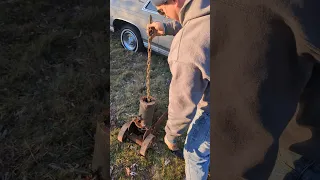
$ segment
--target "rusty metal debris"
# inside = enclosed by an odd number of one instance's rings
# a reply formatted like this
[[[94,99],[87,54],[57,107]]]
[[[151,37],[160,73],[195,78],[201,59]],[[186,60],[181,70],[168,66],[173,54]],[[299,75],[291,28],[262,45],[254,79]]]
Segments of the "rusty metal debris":
[[[162,123],[167,117],[167,112],[162,115],[157,121],[153,122],[156,102],[156,99],[150,95],[150,75],[151,53],[151,43],[152,39],[151,36],[153,32],[149,32],[148,35],[148,54],[146,79],[147,95],[140,98],[140,103],[139,112],[138,116],[133,117],[131,120],[123,125],[118,135],[118,140],[122,143],[125,139],[129,139],[137,144],[141,146],[139,153],[145,157],[147,150],[155,139],[155,133],[158,129]],[[153,23],[152,22],[152,18],[150,14],[149,24]],[[152,29],[148,30],[152,31]]]
[[[118,140],[122,143],[125,139],[129,139],[137,144],[141,146],[141,148],[139,152],[142,156],[145,156],[147,150],[151,145],[155,138],[155,133],[159,128],[161,124],[165,121],[167,117],[167,113],[164,113],[156,122],[152,122],[152,119],[149,119],[150,123],[145,119],[142,118],[142,115],[137,116],[132,118],[131,121],[128,122],[123,125],[118,135]],[[142,112],[144,111],[139,111]]]

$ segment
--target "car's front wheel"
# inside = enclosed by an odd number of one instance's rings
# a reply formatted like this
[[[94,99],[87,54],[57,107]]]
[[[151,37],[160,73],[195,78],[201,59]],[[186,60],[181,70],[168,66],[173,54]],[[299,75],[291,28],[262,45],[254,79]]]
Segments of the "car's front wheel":
[[[141,36],[139,32],[134,26],[130,25],[124,25],[121,29],[120,37],[122,46],[126,49],[130,51],[139,52],[137,51],[142,51],[144,47],[143,44]]]

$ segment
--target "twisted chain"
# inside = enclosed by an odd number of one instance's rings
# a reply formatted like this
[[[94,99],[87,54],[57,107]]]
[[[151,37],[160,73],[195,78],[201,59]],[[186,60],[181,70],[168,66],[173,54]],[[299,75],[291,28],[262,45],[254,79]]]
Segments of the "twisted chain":
[[[150,33],[148,33],[148,53],[147,68],[146,82],[147,92],[147,101],[149,102],[151,101],[150,96],[150,73],[151,57],[151,43],[152,39],[150,35]],[[152,18],[150,14],[149,23],[151,24],[152,22]]]

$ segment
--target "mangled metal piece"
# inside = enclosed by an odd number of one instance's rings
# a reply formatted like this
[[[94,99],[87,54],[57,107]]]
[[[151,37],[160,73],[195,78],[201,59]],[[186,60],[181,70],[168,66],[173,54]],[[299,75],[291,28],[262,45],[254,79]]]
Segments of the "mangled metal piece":
[[[118,135],[118,140],[122,143],[125,139],[129,139],[137,144],[141,146],[141,148],[139,152],[141,155],[145,156],[147,150],[151,145],[155,138],[155,133],[167,117],[167,113],[165,113],[155,122],[153,122],[153,118],[155,107],[155,100],[156,99],[152,98],[153,101],[149,102],[145,102],[146,97],[141,97],[140,100],[140,105],[139,116],[135,117],[134,117],[128,122],[123,125]]]

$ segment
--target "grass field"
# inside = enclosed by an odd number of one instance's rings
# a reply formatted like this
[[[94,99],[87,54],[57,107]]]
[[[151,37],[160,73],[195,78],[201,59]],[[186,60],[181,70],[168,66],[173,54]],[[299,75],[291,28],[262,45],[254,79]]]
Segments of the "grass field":
[[[108,9],[103,2],[83,0],[78,2],[57,0],[58,1],[42,0],[33,1],[15,0],[0,1],[0,135],[0,180],[60,180],[81,179],[90,176],[96,121],[109,120],[103,113],[110,105],[111,127],[111,163],[113,179],[132,179],[126,175],[126,168],[135,163],[138,165],[134,179],[181,179],[184,174],[184,166],[182,162],[171,155],[162,141],[164,133],[162,129],[159,133],[158,140],[145,159],[137,154],[138,146],[132,143],[119,143],[116,138],[119,129],[131,116],[137,113],[139,104],[138,100],[141,95],[145,95],[145,84],[146,53],[132,53],[124,50],[115,35],[110,35],[106,32],[108,23]],[[168,86],[170,78],[170,74],[165,56],[154,55],[152,60],[151,85],[151,95],[158,99],[157,114],[165,112],[168,102]],[[108,91],[111,80],[111,95]],[[110,63],[110,78],[108,73]]]
[[[110,141],[112,177],[115,179],[127,179],[126,172],[126,168],[130,168],[133,164],[137,164],[135,179],[139,179],[176,180],[183,179],[184,175],[184,163],[172,155],[166,147],[163,141],[164,134],[163,125],[157,135],[155,143],[152,148],[148,150],[146,158],[139,155],[139,146],[131,142],[120,143],[117,139],[119,128],[133,116],[137,115],[139,108],[139,97],[146,95],[145,83],[147,54],[143,52],[141,53],[132,53],[123,49],[116,33],[110,36],[111,41],[110,44],[110,76],[111,86],[110,90],[111,126],[111,137]],[[150,82],[151,90],[151,95],[157,99],[157,107],[155,113],[157,117],[167,111],[168,99],[168,90],[171,76],[166,57],[158,55],[153,53],[151,65],[151,78]]]
[[[79,2],[58,0],[54,1],[48,0],[27,1],[23,0],[5,0],[0,2],[0,125],[0,179],[5,180],[47,180],[61,180],[80,179],[90,174],[90,165],[92,158],[95,124],[96,120],[105,118],[102,114],[102,110],[108,107],[108,93],[104,90],[108,89],[109,83],[108,67],[109,51],[108,36],[106,30],[109,19],[107,17],[108,9],[103,2],[84,0]]]

